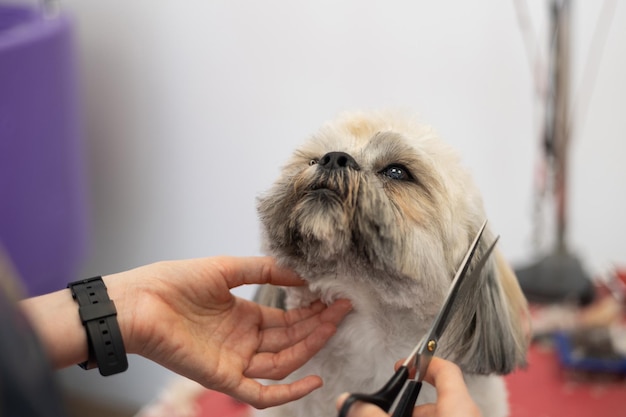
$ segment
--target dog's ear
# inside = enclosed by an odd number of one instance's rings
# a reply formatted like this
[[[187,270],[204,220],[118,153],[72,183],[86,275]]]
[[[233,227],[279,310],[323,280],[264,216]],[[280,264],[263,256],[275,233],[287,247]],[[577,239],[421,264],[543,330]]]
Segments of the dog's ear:
[[[513,271],[500,252],[496,249],[484,269],[475,290],[469,292],[465,298],[457,300],[450,325],[442,337],[444,346],[442,346],[443,355],[453,360],[466,372],[482,374],[496,373],[501,374],[509,373],[517,367],[525,365],[527,347],[529,343],[530,327],[527,303]],[[477,253],[477,259],[486,249],[486,244],[481,244]]]

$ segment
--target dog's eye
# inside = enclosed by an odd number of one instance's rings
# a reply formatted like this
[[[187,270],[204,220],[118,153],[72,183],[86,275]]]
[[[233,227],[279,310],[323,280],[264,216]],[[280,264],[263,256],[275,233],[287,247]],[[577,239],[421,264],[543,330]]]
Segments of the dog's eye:
[[[318,163],[318,160],[316,159],[311,159],[308,164],[310,166],[314,165]]]
[[[389,178],[394,180],[409,181],[413,180],[413,178],[408,170],[404,167],[400,165],[389,165],[379,172],[381,174]]]

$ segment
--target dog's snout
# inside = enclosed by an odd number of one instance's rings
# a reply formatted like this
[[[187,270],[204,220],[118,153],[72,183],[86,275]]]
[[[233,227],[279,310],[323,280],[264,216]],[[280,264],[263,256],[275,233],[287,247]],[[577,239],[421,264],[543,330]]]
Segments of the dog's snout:
[[[352,156],[347,153],[343,152],[329,152],[322,157],[317,164],[326,169],[331,170],[347,168],[351,168],[357,170],[359,169],[359,165]]]

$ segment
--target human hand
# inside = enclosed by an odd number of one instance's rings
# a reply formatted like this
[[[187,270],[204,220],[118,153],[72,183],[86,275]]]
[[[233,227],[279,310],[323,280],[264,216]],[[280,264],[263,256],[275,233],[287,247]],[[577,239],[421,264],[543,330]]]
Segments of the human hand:
[[[481,413],[469,393],[460,369],[456,364],[438,357],[433,357],[426,372],[424,380],[435,387],[437,394],[437,399],[436,403],[430,403],[417,406],[414,410],[413,417],[425,417],[429,416],[434,417],[480,417]]]
[[[480,411],[470,396],[464,381],[462,373],[458,366],[451,362],[437,357],[433,357],[425,375],[425,381],[434,386],[437,392],[437,402],[420,405],[414,408],[412,417],[481,417]],[[387,413],[380,408],[372,404],[360,402],[356,402],[351,408],[348,417],[388,417]],[[337,403],[337,409],[339,410],[349,394],[345,393],[339,397]]]
[[[245,284],[303,285],[303,281],[292,272],[279,268],[270,257],[244,258],[220,257],[182,261],[161,262],[104,278],[110,294],[118,307],[118,318],[128,353],[139,354],[199,383],[208,388],[226,393],[257,408],[263,408],[295,400],[322,386],[320,376],[309,376],[289,384],[264,386],[253,378],[282,379],[301,366],[319,351],[336,330],[336,326],[351,309],[349,301],[341,300],[328,307],[317,301],[308,308],[284,311],[259,305],[232,295],[229,289]]]

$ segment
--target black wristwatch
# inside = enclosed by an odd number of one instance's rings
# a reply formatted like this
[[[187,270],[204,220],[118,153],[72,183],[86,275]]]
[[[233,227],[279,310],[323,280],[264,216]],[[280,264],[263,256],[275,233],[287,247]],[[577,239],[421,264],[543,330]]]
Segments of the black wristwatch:
[[[86,329],[89,353],[89,360],[78,365],[84,369],[91,369],[98,367],[101,375],[107,376],[123,372],[129,368],[125,349],[117,318],[117,311],[113,302],[108,296],[107,289],[101,277],[99,276],[67,284],[79,306],[79,315],[82,323]]]

